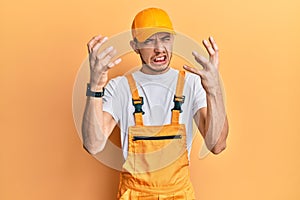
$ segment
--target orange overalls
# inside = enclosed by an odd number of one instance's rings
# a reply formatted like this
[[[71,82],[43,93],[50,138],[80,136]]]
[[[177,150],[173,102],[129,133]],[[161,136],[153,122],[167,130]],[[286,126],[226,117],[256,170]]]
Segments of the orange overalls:
[[[131,74],[126,76],[129,84],[135,109],[134,115],[136,125],[128,128],[128,156],[123,166],[123,170],[120,176],[120,183],[118,197],[119,200],[171,200],[191,200],[195,199],[193,187],[190,180],[188,154],[186,144],[186,130],[184,124],[179,124],[179,117],[181,110],[181,105],[184,101],[183,91],[185,72],[180,70],[178,77],[176,92],[174,99],[175,105],[172,111],[172,117],[171,124],[159,126],[143,126],[142,110],[143,100],[139,95],[134,79]]]

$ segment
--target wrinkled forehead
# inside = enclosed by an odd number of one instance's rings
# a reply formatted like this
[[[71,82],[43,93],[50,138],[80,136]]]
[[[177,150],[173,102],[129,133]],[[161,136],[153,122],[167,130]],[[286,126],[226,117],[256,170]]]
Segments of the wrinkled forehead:
[[[166,32],[158,32],[151,35],[151,36],[146,39],[150,39],[161,38],[168,37],[172,37],[173,35],[173,34]]]

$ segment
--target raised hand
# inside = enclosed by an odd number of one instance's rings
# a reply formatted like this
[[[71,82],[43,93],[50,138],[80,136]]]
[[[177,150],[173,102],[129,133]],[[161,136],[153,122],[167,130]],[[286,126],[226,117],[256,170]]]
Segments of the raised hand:
[[[202,85],[208,94],[213,94],[219,90],[220,90],[220,84],[218,68],[219,68],[219,51],[218,47],[216,43],[212,37],[209,37],[209,41],[205,40],[203,40],[203,44],[205,47],[209,55],[209,59],[208,59],[194,51],[192,53],[195,59],[203,68],[202,70],[190,67],[185,65],[184,68],[187,70],[200,76]]]
[[[115,48],[111,46],[107,48],[100,52],[98,52],[98,51],[102,45],[106,42],[108,38],[100,35],[94,37],[89,41],[87,45],[88,47],[89,58],[90,68],[90,86],[92,91],[102,91],[102,89],[105,85],[108,79],[108,73],[109,69],[110,69],[121,62],[121,58],[116,58],[118,59],[114,60],[113,59],[116,54],[116,50]]]

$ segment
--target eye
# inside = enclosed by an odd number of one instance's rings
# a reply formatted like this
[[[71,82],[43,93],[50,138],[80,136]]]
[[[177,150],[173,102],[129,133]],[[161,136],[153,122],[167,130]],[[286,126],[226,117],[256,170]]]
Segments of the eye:
[[[144,41],[143,44],[148,45],[153,43],[153,40],[152,39],[148,39]]]
[[[167,37],[164,37],[163,36],[162,41],[170,41],[171,37],[170,39],[170,36],[165,36]]]

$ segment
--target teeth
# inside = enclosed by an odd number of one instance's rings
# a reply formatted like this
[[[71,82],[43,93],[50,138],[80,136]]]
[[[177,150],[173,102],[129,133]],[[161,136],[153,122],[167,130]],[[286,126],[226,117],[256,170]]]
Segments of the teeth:
[[[161,61],[165,60],[165,56],[161,57],[155,58],[155,61]]]

